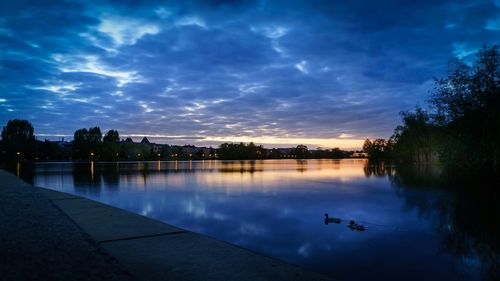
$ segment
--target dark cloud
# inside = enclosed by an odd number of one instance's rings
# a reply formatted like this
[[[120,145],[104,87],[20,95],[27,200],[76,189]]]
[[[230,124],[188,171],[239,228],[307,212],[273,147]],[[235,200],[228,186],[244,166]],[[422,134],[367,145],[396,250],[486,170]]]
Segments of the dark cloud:
[[[104,129],[116,128],[124,135],[150,134],[157,140],[172,142],[189,142],[214,144],[214,139],[238,137],[310,138],[325,139],[348,135],[355,139],[370,137],[388,137],[399,121],[398,112],[424,103],[432,86],[432,78],[444,74],[446,62],[453,57],[470,59],[483,44],[498,44],[500,40],[500,3],[495,1],[334,1],[190,1],[171,3],[163,1],[60,1],[17,1],[3,2],[0,7],[0,97],[0,123],[13,118],[26,118],[33,122],[37,132],[46,135],[71,135],[77,128],[99,125]]]

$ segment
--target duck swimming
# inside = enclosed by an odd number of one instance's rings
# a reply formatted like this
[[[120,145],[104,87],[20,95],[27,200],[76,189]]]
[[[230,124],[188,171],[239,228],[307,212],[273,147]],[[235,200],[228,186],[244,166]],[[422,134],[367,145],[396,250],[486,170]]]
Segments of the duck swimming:
[[[347,226],[350,229],[353,231],[363,231],[367,230],[367,227],[361,224],[357,223],[353,220],[350,220]],[[333,223],[340,224],[342,221],[343,220],[339,218],[329,217],[328,213],[325,213],[324,216],[325,216],[324,221],[325,224]]]
[[[352,220],[349,223],[348,227],[352,230],[359,231],[365,231],[366,229],[367,228],[363,225],[359,224]]]
[[[337,218],[332,218],[334,217],[330,218],[328,214],[329,213],[325,213],[325,220],[324,218],[325,224],[332,223],[340,224],[341,223],[341,219]]]

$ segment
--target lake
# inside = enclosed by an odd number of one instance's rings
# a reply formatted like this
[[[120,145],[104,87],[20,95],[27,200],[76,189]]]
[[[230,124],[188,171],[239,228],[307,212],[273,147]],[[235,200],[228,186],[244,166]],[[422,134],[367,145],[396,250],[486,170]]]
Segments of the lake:
[[[31,166],[19,166],[13,171],[35,185],[82,196],[121,208],[189,230],[211,236],[328,275],[337,280],[485,280],[499,278],[499,198],[476,193],[451,192],[439,187],[439,170],[431,167],[400,167],[382,163],[374,164],[364,159],[340,160],[291,160],[136,162],[38,163]],[[340,223],[324,221],[325,212],[331,217],[342,219]],[[352,219],[359,227],[349,226]]]

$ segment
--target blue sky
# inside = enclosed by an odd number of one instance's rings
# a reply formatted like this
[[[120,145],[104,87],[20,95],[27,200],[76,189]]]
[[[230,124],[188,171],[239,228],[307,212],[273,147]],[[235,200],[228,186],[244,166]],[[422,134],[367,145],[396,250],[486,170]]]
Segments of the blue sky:
[[[444,76],[447,62],[454,57],[470,61],[483,44],[500,44],[500,1],[274,1],[17,1],[2,1],[0,8],[0,123],[5,124],[9,119],[20,118],[31,121],[39,138],[71,137],[75,129],[99,125],[102,130],[117,129],[121,134],[139,139],[142,134],[157,142],[179,144],[216,145],[222,141],[253,141],[271,147],[306,144],[312,147],[360,147],[364,138],[389,137],[400,120],[398,113],[424,104],[433,86],[433,77]]]

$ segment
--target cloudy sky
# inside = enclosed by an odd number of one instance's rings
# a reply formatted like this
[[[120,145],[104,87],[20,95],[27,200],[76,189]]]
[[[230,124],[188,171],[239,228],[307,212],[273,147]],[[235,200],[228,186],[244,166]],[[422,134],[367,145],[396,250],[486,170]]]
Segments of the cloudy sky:
[[[353,148],[360,147],[364,138],[389,137],[400,120],[398,113],[424,104],[433,86],[433,77],[444,76],[447,62],[453,58],[471,60],[482,45],[500,44],[500,0],[438,1],[400,1],[390,0],[368,1],[132,1],[0,1],[0,123],[5,124],[9,119],[20,118],[31,121],[39,138],[71,137],[75,129],[99,125],[102,130],[117,129],[121,134],[139,139],[143,135],[162,143],[218,144],[222,141],[254,141],[268,147],[296,145],[302,143],[313,146]]]

